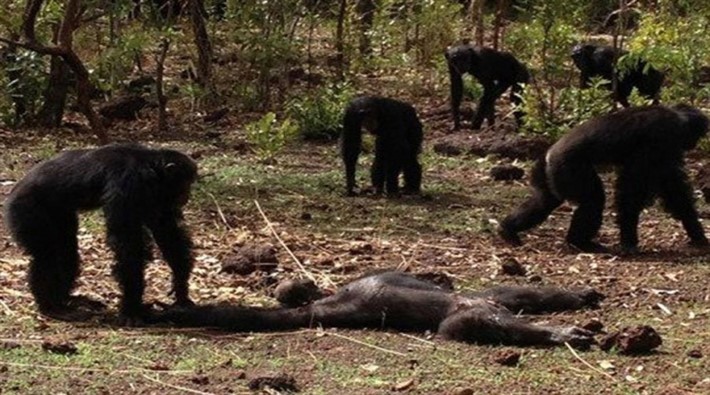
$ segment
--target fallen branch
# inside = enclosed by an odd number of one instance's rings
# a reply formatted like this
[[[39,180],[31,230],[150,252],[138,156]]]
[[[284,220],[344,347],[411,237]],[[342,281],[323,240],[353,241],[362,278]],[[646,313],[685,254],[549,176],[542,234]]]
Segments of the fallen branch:
[[[568,342],[564,342],[565,346],[569,349],[573,356],[581,362],[586,366],[594,371],[607,377],[614,381],[618,380],[613,376],[595,367],[585,360],[581,358],[577,352],[570,345]]]

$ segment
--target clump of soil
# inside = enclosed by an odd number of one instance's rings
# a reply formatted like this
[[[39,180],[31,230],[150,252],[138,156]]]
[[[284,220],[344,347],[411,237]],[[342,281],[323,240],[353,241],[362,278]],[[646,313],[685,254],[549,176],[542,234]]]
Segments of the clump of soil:
[[[252,378],[248,384],[249,389],[255,391],[269,388],[276,391],[293,392],[300,392],[294,377],[284,373],[275,375],[268,375]]]
[[[635,327],[627,327],[608,335],[601,340],[600,345],[601,349],[607,351],[614,349],[618,350],[622,354],[629,355],[644,354],[649,353],[662,344],[662,339],[655,329],[649,326],[637,326]]]
[[[274,291],[274,297],[283,305],[287,307],[297,307],[309,304],[313,301],[317,300],[323,297],[323,293],[321,291],[313,281],[309,279],[295,279],[291,280],[286,280],[281,282]]]
[[[511,258],[502,263],[501,268],[501,273],[506,275],[517,276],[526,276],[527,272],[526,268],[516,260]]]
[[[494,355],[493,360],[496,363],[505,366],[517,366],[519,362],[521,356],[520,352],[513,350],[506,349],[498,352]]]
[[[525,173],[523,169],[517,166],[510,164],[504,164],[493,167],[490,171],[490,174],[493,179],[497,181],[509,181],[522,179]]]
[[[278,267],[278,259],[276,256],[276,248],[270,244],[247,244],[239,249],[233,254],[225,258],[222,267],[222,272],[233,274],[246,275],[250,274],[258,270],[260,271],[269,272]]]
[[[582,328],[595,333],[601,333],[604,327],[604,324],[599,320],[595,318],[593,318],[588,321],[581,326]]]
[[[57,354],[68,355],[73,355],[79,353],[76,345],[71,342],[65,340],[57,339],[46,339],[42,344],[42,349],[49,352]]]

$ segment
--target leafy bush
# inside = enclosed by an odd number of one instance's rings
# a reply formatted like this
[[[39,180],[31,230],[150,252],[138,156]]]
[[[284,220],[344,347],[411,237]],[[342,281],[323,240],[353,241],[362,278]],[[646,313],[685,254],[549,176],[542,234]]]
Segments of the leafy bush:
[[[343,110],[353,95],[350,86],[346,84],[334,84],[317,89],[313,95],[294,98],[288,102],[286,108],[290,118],[294,119],[298,126],[298,133],[304,140],[336,140],[342,131],[342,124]]]
[[[24,117],[30,119],[34,116],[41,106],[45,87],[47,82],[47,76],[45,70],[47,66],[46,58],[34,52],[25,50],[18,50],[14,56],[14,62],[0,63],[0,83],[4,87],[2,96],[0,100],[0,121],[7,126],[16,126],[21,120],[13,103],[12,98],[19,98],[23,100],[26,107]]]
[[[273,112],[269,112],[259,120],[251,123],[246,126],[246,134],[247,140],[252,146],[259,159],[265,161],[270,161],[284,148],[287,143],[293,139],[297,132],[297,126],[288,118],[278,124],[276,116]]]

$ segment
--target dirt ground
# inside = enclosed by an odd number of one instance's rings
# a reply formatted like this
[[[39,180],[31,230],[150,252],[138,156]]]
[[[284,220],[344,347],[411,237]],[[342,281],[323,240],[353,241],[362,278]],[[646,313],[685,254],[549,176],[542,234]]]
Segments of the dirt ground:
[[[192,154],[199,162],[201,176],[185,214],[195,242],[195,264],[190,293],[198,303],[221,301],[263,306],[276,305],[270,295],[278,281],[313,275],[323,289],[331,289],[368,271],[383,269],[444,273],[454,281],[456,289],[475,289],[498,284],[556,285],[566,287],[592,286],[607,296],[600,309],[532,318],[540,322],[581,324],[597,318],[608,331],[631,325],[650,325],[659,332],[664,342],[656,352],[635,357],[595,349],[576,353],[566,348],[519,348],[470,345],[441,341],[430,334],[315,328],[292,332],[235,334],[214,331],[116,327],[110,319],[74,324],[51,321],[37,315],[24,278],[28,260],[11,241],[4,226],[0,224],[0,392],[30,394],[59,393],[191,393],[195,394],[252,393],[260,378],[282,375],[302,393],[313,394],[471,394],[476,393],[551,394],[697,394],[710,393],[710,271],[708,252],[689,248],[681,226],[655,206],[643,213],[640,231],[642,253],[632,257],[580,254],[563,243],[572,207],[560,207],[546,223],[524,236],[525,246],[511,249],[494,236],[496,222],[516,206],[527,193],[526,181],[494,181],[488,173],[493,166],[514,161],[500,156],[483,157],[457,152],[445,155],[435,152],[437,142],[458,140],[446,132],[448,121],[441,113],[443,102],[424,112],[428,140],[422,158],[424,169],[424,196],[398,199],[344,198],[341,165],[335,144],[295,144],[273,164],[259,163],[241,144],[241,133],[227,118],[218,137],[205,138],[206,128],[184,134],[152,137],[152,144],[177,148]],[[85,144],[85,138],[68,130],[49,136],[15,134],[1,132],[0,191],[4,196],[31,165],[65,148]],[[111,274],[112,257],[106,246],[101,216],[95,213],[82,216],[80,242],[83,264],[77,292],[102,300],[115,310],[119,293]],[[257,271],[247,275],[221,273],[221,263],[240,247],[262,242],[275,246],[278,266],[270,272]],[[169,301],[169,271],[159,258],[149,266],[147,300]],[[149,124],[138,121],[111,132],[120,139],[145,138]],[[600,241],[613,246],[617,239],[613,213],[608,209]],[[497,354],[505,349],[520,352],[520,362],[511,368],[494,363]],[[501,264],[515,258],[528,271],[524,277],[501,274]],[[702,154],[689,161],[692,175],[702,166]],[[702,219],[710,218],[710,206],[697,200]],[[367,181],[367,157],[357,173],[363,183]],[[464,129],[455,135],[466,141],[477,136]],[[277,241],[271,229],[282,238],[294,257]],[[514,160],[528,170],[531,162]],[[271,386],[261,392],[278,393]]]

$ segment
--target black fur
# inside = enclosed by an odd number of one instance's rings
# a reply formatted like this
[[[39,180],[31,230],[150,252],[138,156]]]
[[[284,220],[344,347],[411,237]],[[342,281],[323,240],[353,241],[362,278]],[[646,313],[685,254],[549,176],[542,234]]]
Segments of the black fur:
[[[567,342],[580,347],[587,347],[593,342],[592,333],[579,328],[535,325],[513,315],[520,312],[531,313],[580,309],[586,307],[596,307],[603,296],[592,289],[569,291],[552,288],[500,287],[478,293],[463,295],[450,292],[430,283],[401,272],[386,272],[360,278],[344,286],[335,294],[303,307],[266,309],[225,305],[211,305],[181,309],[169,309],[154,318],[159,322],[170,322],[179,326],[210,326],[232,331],[262,331],[283,330],[315,326],[357,328],[390,328],[406,331],[434,330],[445,339],[479,343],[530,345],[555,345]]]
[[[658,104],[660,96],[660,91],[665,77],[663,73],[647,65],[646,61],[639,61],[631,70],[617,73],[617,86],[613,98],[625,107],[629,107],[628,98],[634,87],[638,89],[639,93],[650,100],[653,100],[653,104]],[[612,81],[615,70],[616,52],[614,48],[609,46],[600,46],[589,44],[578,45],[573,49],[572,58],[577,68],[581,71],[580,80],[580,87],[585,88],[589,87],[592,77],[600,77],[608,81]],[[612,88],[611,82],[606,87]]]
[[[454,129],[458,129],[460,125],[460,115],[459,110],[463,93],[463,74],[468,73],[475,77],[483,86],[484,92],[472,121],[471,127],[475,130],[480,129],[484,119],[488,120],[488,125],[493,125],[495,118],[495,101],[507,90],[511,87],[511,101],[518,106],[521,101],[519,95],[522,89],[521,85],[529,82],[529,73],[526,67],[521,63],[510,53],[497,51],[493,49],[468,45],[460,45],[449,48],[445,54],[449,69],[451,89],[451,109],[454,121]],[[519,126],[521,124],[523,113],[518,110],[514,113]]]
[[[423,138],[422,126],[413,107],[406,103],[392,99],[374,96],[362,96],[351,101],[345,110],[343,135],[341,145],[346,177],[346,192],[349,196],[356,193],[355,171],[361,148],[362,127],[368,129],[375,137],[375,156],[371,171],[371,180],[376,193],[385,192],[390,195],[397,195],[399,191],[399,174],[404,173],[404,194],[415,194],[420,193],[422,170],[418,160]]]
[[[692,191],[684,169],[684,152],[695,147],[699,139],[708,132],[708,119],[700,110],[684,105],[672,107],[652,106],[631,108],[593,119],[578,126],[565,135],[547,151],[546,157],[535,165],[530,179],[534,194],[501,223],[500,234],[506,240],[514,244],[521,244],[518,233],[536,226],[543,222],[553,210],[566,200],[577,204],[567,237],[569,243],[587,252],[606,251],[603,247],[593,241],[601,225],[605,196],[603,186],[595,168],[599,165],[614,165],[617,170],[616,193],[617,220],[620,231],[622,249],[626,252],[635,252],[638,244],[637,228],[640,212],[658,196],[662,200],[667,211],[681,221],[693,244],[703,246],[708,244],[694,206]]]
[[[143,313],[144,267],[150,255],[149,238],[150,233],[173,272],[173,289],[177,304],[191,304],[188,294],[188,280],[192,268],[191,241],[186,229],[181,225],[182,217],[181,207],[188,201],[191,184],[195,180],[197,168],[192,160],[177,151],[161,149],[155,150],[132,144],[121,144],[98,148],[67,151],[34,167],[14,188],[5,205],[7,225],[18,244],[30,255],[29,282],[32,293],[42,313],[58,318],[71,319],[70,295],[80,271],[77,238],[78,223],[77,212],[102,208],[106,219],[107,241],[114,253],[117,263],[114,271],[123,292],[121,314],[128,319],[139,319]]]

